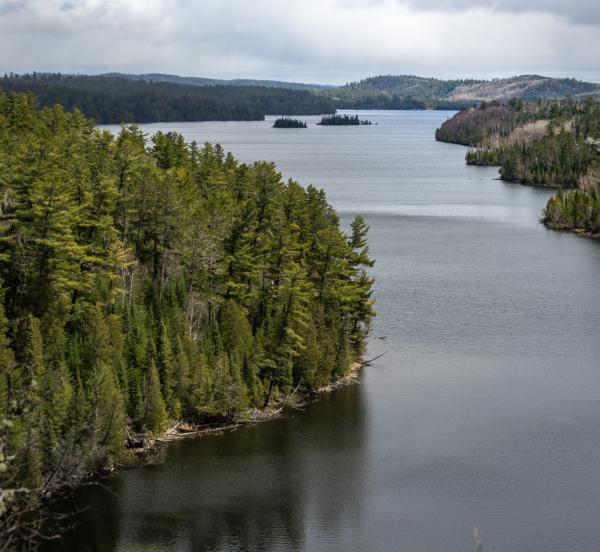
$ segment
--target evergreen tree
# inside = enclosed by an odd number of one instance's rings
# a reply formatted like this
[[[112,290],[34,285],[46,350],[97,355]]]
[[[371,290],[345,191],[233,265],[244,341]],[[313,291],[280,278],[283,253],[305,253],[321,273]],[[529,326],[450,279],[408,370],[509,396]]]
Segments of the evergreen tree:
[[[158,363],[161,386],[162,394],[170,414],[175,415],[175,403],[176,399],[174,394],[175,378],[175,360],[173,354],[169,335],[164,321],[160,325],[160,330],[158,338]]]
[[[143,427],[151,434],[158,434],[166,428],[168,420],[167,413],[163,397],[161,393],[161,388],[159,376],[153,359],[150,359],[148,368],[145,377],[144,394],[145,400],[143,418]]]

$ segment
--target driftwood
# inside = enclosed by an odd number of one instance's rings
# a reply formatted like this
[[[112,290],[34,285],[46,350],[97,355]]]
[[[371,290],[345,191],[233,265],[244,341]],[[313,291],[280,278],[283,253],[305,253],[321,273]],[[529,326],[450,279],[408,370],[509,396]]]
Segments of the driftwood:
[[[388,353],[391,349],[388,349],[382,353],[370,359],[361,361],[360,363],[361,367],[364,367],[369,366],[374,362]]]

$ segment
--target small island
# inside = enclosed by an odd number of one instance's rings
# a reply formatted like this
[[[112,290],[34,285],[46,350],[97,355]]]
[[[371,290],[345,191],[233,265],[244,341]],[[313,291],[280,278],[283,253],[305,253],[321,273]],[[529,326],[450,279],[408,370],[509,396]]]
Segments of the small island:
[[[285,129],[294,128],[307,128],[306,122],[296,119],[285,117],[277,118],[273,124],[273,128],[287,128]]]
[[[335,114],[333,115],[327,115],[322,117],[321,121],[317,123],[317,125],[326,126],[349,126],[368,125],[372,125],[371,121],[365,120],[359,120],[358,115],[341,115]]]

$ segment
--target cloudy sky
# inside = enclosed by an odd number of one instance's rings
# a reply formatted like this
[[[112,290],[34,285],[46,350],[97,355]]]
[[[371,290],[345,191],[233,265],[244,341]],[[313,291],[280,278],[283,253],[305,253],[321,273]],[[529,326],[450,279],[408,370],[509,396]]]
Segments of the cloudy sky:
[[[567,76],[600,82],[600,0],[0,0],[0,72],[49,71],[96,73],[109,71],[174,73],[193,76],[265,78],[330,83],[342,83],[375,74],[413,74],[442,77],[492,77],[528,73]]]

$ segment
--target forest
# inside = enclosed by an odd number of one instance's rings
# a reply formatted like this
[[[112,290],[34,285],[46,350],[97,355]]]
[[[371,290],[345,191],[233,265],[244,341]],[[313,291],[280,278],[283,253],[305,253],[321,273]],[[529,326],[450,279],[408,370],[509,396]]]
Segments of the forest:
[[[435,138],[439,141],[476,147],[492,134],[507,135],[517,127],[535,118],[528,110],[523,110],[523,102],[513,102],[513,106],[503,105],[497,102],[484,102],[479,107],[475,107],[461,111],[446,121],[436,130]]]
[[[318,115],[335,113],[336,109],[445,110],[464,110],[487,101],[493,106],[495,99],[514,96],[513,101],[534,105],[534,100],[540,98],[553,99],[570,96],[580,98],[585,94],[599,95],[598,85],[569,79],[555,79],[533,75],[488,81],[456,79],[444,80],[406,75],[388,75],[373,77],[341,86],[322,85],[241,79],[223,80],[152,73],[140,75],[113,73],[92,76],[34,72],[29,74],[6,74],[0,78],[0,90],[35,93],[41,106],[61,105],[68,110],[79,108],[98,123],[193,121],[222,120],[263,120],[266,115]]]
[[[581,114],[586,104],[572,99],[524,101],[520,99],[514,98],[506,103],[501,103],[497,101],[484,102],[461,111],[443,123],[436,131],[435,139],[444,142],[460,144],[476,148],[496,148],[498,144],[490,142],[495,138],[510,136],[515,130],[529,123],[545,120],[551,120],[555,123],[568,121]],[[590,99],[593,105],[594,101]]]
[[[115,73],[94,76],[53,73],[32,73],[28,74],[6,74],[0,78],[0,91],[31,92],[38,98],[41,106],[62,105],[67,111],[77,107],[100,124],[118,124],[122,122],[147,123],[152,122],[225,120],[263,120],[266,115],[317,115],[335,113],[336,109],[460,109],[471,106],[473,102],[457,101],[440,98],[435,100],[374,90],[356,90],[350,87],[323,87],[271,81],[234,80],[226,81],[155,74],[143,75],[130,75]],[[419,88],[417,95],[425,93]]]
[[[554,197],[550,198],[544,211],[542,220],[548,227],[559,230],[575,230],[587,235],[600,236],[600,178],[598,178],[593,186],[564,192],[560,189]]]
[[[567,190],[550,199],[541,219],[551,228],[576,230],[591,234],[600,234],[600,219],[598,215],[598,202],[600,155],[600,103],[589,97],[581,101],[569,99],[561,100],[526,102],[514,100],[505,105],[495,102],[460,112],[444,123],[436,132],[436,140],[472,146],[466,155],[466,163],[478,165],[499,165],[502,179],[532,185],[556,187]]]
[[[33,73],[21,75],[4,75],[0,80],[0,90],[7,92],[32,92],[36,97],[40,106],[52,107],[57,104],[69,111],[77,108],[100,124],[119,124],[123,122],[145,123],[150,122],[228,120],[263,120],[266,114],[293,115],[304,115],[334,113],[335,107],[332,100],[309,91],[257,86],[234,86],[230,85],[198,86],[168,82],[151,82],[130,79],[123,76],[87,76]]]
[[[307,128],[307,123],[298,119],[286,117],[282,117],[277,119],[276,119],[273,125],[273,128]]]
[[[36,512],[41,500],[97,471],[131,461],[134,441],[156,436],[180,419],[195,424],[243,419],[250,408],[263,409],[298,390],[306,394],[345,375],[362,354],[374,312],[366,222],[357,215],[347,237],[322,190],[283,180],[272,163],[242,164],[218,145],[186,143],[181,135],[158,133],[149,141],[136,125],[124,126],[118,136],[99,129],[79,111],[67,112],[60,107],[41,108],[32,94],[0,93],[0,412],[0,550],[31,542],[40,527]]]

